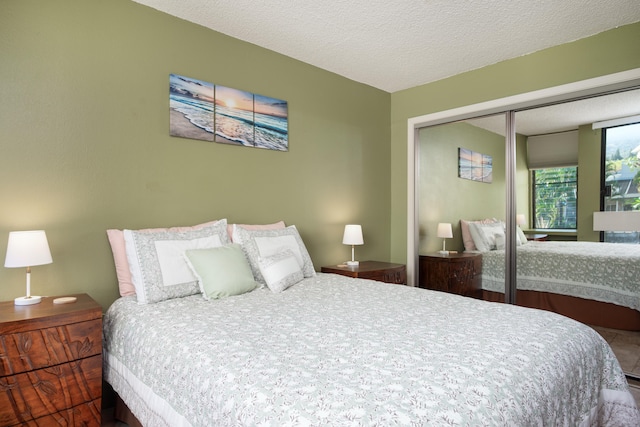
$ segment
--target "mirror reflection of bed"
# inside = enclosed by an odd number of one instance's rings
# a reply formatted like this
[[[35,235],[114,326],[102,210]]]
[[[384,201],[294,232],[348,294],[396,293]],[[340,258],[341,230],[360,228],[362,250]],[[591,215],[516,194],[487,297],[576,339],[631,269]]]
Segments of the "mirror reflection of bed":
[[[514,237],[516,304],[556,312],[593,326],[615,330],[637,332],[640,341],[640,245],[602,242],[603,228],[594,229],[594,212],[601,211],[601,154],[603,150],[602,134],[607,126],[619,126],[622,122],[604,123],[601,128],[593,123],[636,115],[636,122],[640,121],[640,90],[631,91],[516,112],[515,171],[514,176],[515,214],[510,223],[513,233],[505,233],[507,205],[507,168],[505,142],[506,114],[501,114],[423,128],[419,132],[419,165],[417,175],[419,242],[418,255],[434,254],[442,247],[442,240],[436,237],[437,223],[445,222],[453,225],[453,238],[447,240],[447,248],[460,253],[478,253],[482,256],[481,293],[484,300],[504,302],[506,267],[505,240]],[[577,205],[574,213],[576,226],[572,229],[550,229],[541,227],[534,214],[534,197],[531,191],[532,172],[535,168],[577,166]],[[491,156],[493,161],[492,183],[464,179],[459,176],[458,151],[460,147]],[[490,246],[477,249],[466,244],[474,238],[483,240]],[[640,211],[633,229],[612,228],[620,233],[640,231]],[[535,146],[538,142],[544,148],[542,159],[536,157]],[[424,287],[430,287],[422,273],[417,281]],[[471,227],[475,235],[469,236],[467,222],[478,224]],[[631,179],[628,185],[638,187],[638,181]],[[496,239],[496,222],[502,230]],[[613,224],[622,224],[614,216]],[[635,144],[640,147],[640,134]],[[569,140],[567,149],[563,140]]]

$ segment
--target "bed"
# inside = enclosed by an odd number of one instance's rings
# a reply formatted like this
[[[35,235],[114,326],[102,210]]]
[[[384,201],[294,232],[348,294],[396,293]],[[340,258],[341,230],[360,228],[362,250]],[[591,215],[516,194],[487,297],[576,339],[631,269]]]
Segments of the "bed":
[[[517,302],[522,305],[552,310],[589,324],[619,329],[640,330],[640,245],[591,242],[542,242],[532,241],[516,247],[517,261]],[[485,299],[496,301],[504,298],[505,250],[492,250],[482,253],[482,286]]]
[[[127,269],[136,291],[116,300],[104,314],[104,377],[123,404],[116,414],[128,413],[130,425],[165,426],[484,425],[538,425],[639,426],[640,415],[619,364],[605,340],[590,327],[554,313],[462,297],[423,289],[315,272],[308,253],[295,227],[255,231],[239,230],[236,237],[228,238],[226,223],[215,222],[190,228],[138,231],[124,230]],[[196,281],[180,282],[180,274],[191,271]]]
[[[528,425],[532,424],[638,426],[640,419],[622,372],[607,343],[589,327],[554,313],[482,301],[421,289],[319,273],[276,295],[267,288],[215,301],[205,301],[199,294],[148,305],[138,305],[134,297],[122,297],[108,309],[104,321],[104,377],[143,425],[189,426],[232,425],[384,425],[392,424]]]
[[[518,225],[516,231],[517,288],[516,301],[518,305],[553,311],[591,325],[626,330],[640,330],[640,245],[592,242],[558,241],[541,242],[528,240]],[[504,301],[505,279],[505,223],[492,217],[483,220],[473,221],[461,220],[461,233],[466,252],[482,252],[482,289],[483,299],[491,301]]]

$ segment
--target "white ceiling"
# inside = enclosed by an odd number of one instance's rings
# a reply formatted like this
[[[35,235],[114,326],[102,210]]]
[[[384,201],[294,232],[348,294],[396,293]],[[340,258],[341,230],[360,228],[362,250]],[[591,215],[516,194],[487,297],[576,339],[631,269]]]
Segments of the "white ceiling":
[[[538,108],[517,112],[515,116],[517,133],[529,136],[568,131],[577,129],[580,125],[592,124],[596,122],[630,117],[640,115],[640,89],[628,91]],[[468,120],[466,122],[504,136],[506,120],[504,114],[493,116]]]
[[[268,0],[133,0],[139,3],[247,42],[263,47],[367,85],[392,93],[596,34],[620,26],[640,21],[640,0],[387,0]],[[574,127],[587,118],[574,108],[558,107],[534,128],[534,121],[522,113],[519,122],[523,128],[528,120],[532,123],[526,134],[541,134]],[[618,117],[640,113],[616,106]],[[597,102],[590,107],[584,106],[591,118],[600,108]],[[563,123],[550,124],[559,119],[564,119]]]
[[[636,0],[410,0],[182,0],[134,0],[140,3],[183,19],[288,56],[359,82],[390,92],[402,90],[586,37],[623,25],[640,21],[640,1]]]

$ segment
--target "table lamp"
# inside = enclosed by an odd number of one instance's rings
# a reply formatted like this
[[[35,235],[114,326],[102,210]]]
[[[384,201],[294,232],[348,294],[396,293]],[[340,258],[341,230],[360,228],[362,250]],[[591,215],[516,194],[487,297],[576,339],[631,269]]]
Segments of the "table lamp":
[[[346,225],[344,230],[343,239],[342,243],[346,245],[351,245],[351,249],[352,257],[351,261],[347,261],[346,264],[349,266],[358,266],[359,262],[354,259],[354,245],[364,245],[361,225]]]
[[[52,263],[52,259],[45,231],[41,230],[36,230],[32,231],[17,231],[9,233],[6,257],[4,267],[11,268],[26,267],[26,296],[15,298],[14,305],[29,305],[36,304],[41,302],[41,296],[31,296],[30,281],[31,266],[42,265]]]
[[[441,255],[442,254],[446,254],[450,253],[445,249],[446,238],[452,238],[453,236],[451,223],[438,223],[437,232],[437,237],[442,238],[443,240],[443,247],[441,251],[439,251]]]

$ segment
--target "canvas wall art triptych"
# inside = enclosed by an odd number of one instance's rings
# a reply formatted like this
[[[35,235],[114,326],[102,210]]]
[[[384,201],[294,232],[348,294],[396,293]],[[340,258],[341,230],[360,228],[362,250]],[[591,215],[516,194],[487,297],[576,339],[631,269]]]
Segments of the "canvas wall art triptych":
[[[458,176],[461,178],[486,183],[492,183],[492,156],[484,154],[460,147],[458,150]]]
[[[288,151],[288,103],[285,101],[219,85],[171,73],[169,86],[170,108],[170,135],[180,137],[234,145],[262,148],[271,150]]]

